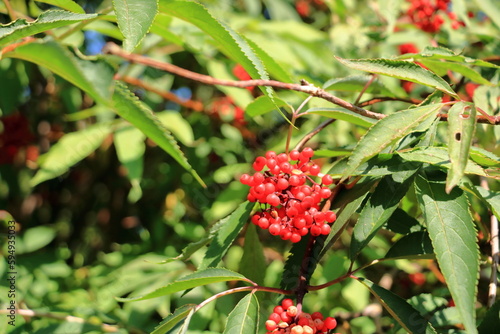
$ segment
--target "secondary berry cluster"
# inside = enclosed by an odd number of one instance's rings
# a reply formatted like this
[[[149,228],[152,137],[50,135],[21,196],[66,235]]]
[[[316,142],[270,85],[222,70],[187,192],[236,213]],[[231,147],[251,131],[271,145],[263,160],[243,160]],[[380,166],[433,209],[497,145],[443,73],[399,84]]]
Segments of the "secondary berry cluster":
[[[407,0],[411,3],[409,9],[407,10],[407,14],[411,21],[420,29],[427,32],[432,33],[439,31],[441,26],[444,22],[442,15],[437,12],[445,12],[451,21],[452,28],[456,29],[464,23],[457,20],[456,14],[447,10],[451,0]]]
[[[331,229],[329,223],[333,223],[336,219],[335,213],[331,211],[321,212],[319,205],[322,200],[330,197],[331,191],[328,187],[333,181],[330,175],[326,174],[321,177],[321,183],[317,183],[310,177],[320,177],[320,167],[311,161],[314,151],[310,148],[305,148],[300,152],[294,149],[288,154],[283,153],[279,154],[269,150],[264,156],[258,156],[252,166],[256,172],[252,175],[243,174],[239,180],[244,184],[250,186],[250,190],[247,199],[253,202],[258,202],[264,206],[262,210],[253,215],[251,219],[252,223],[264,229],[268,229],[271,235],[278,235],[284,240],[289,240],[294,243],[299,242],[301,238],[310,232],[312,236],[328,235]]]
[[[298,315],[298,310],[291,299],[284,299],[281,304],[275,307],[265,324],[267,332],[266,334],[276,333],[291,334],[305,334],[326,333],[336,327],[337,323],[335,318],[331,317],[324,318],[320,312],[315,312],[311,314],[302,312]]]

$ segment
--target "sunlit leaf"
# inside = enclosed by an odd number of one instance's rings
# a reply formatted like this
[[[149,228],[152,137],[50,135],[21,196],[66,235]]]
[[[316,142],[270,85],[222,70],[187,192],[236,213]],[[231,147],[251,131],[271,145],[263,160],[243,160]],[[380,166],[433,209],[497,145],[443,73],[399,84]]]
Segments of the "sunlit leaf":
[[[312,108],[305,111],[309,114],[313,114],[320,115],[325,117],[347,121],[347,122],[365,127],[369,127],[376,123],[376,119],[369,118],[358,114],[346,109],[342,108]]]
[[[171,314],[165,318],[163,320],[150,334],[165,334],[176,325],[185,318],[186,318],[196,305],[191,304],[187,304],[182,306],[177,309]]]
[[[259,318],[259,304],[257,298],[254,293],[250,293],[240,300],[234,309],[229,313],[226,324],[223,334],[247,334],[256,333],[258,328]]]
[[[35,1],[49,4],[62,8],[66,10],[71,11],[76,13],[85,14],[85,10],[73,0],[35,0]]]
[[[125,51],[132,52],[142,40],[150,28],[155,18],[158,8],[158,0],[150,0],[146,1],[140,0],[113,0],[113,7],[116,14],[118,26],[124,37],[123,46]]]

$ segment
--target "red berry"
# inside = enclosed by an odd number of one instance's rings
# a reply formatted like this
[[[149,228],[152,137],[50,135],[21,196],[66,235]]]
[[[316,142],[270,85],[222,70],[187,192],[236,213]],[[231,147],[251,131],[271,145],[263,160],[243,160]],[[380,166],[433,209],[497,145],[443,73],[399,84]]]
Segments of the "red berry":
[[[268,159],[274,159],[276,157],[276,153],[273,151],[268,151],[267,153],[266,151],[265,157]]]
[[[325,199],[331,196],[331,190],[327,188],[322,188],[320,191],[320,196]]]
[[[321,227],[321,235],[328,235],[330,233],[331,229],[330,225],[326,224],[323,224]]]
[[[283,190],[287,188],[288,188],[289,184],[289,183],[286,179],[282,178],[280,178],[277,182],[276,187],[277,185],[278,190]]]
[[[335,221],[336,219],[336,214],[334,212],[330,211],[329,211],[325,213],[325,218],[328,223],[331,223]]]
[[[285,322],[290,323],[292,319],[293,318],[289,315],[288,315],[286,311],[284,311],[279,315],[281,316],[281,320]]]
[[[314,153],[313,149],[309,147],[307,147],[302,150],[301,154],[308,158],[309,158],[313,157]]]
[[[312,227],[311,225],[310,232],[312,236],[317,236],[321,235],[321,227],[317,225],[313,225]]]
[[[243,174],[242,176],[241,174],[240,181],[241,183],[247,185],[249,185],[250,181],[251,178],[249,174]]]
[[[310,174],[314,176],[317,176],[320,171],[320,167],[318,165],[314,164],[309,168],[309,170]]]
[[[269,233],[272,235],[279,235],[281,231],[281,227],[280,225],[275,223],[276,224],[271,224],[269,227]]]
[[[268,228],[270,224],[268,219],[264,218],[260,218],[258,222],[259,227],[263,228],[261,229],[266,229]]]
[[[324,326],[329,330],[333,329],[337,326],[337,322],[335,318],[331,317],[327,317],[324,321]]]
[[[260,156],[256,158],[254,163],[253,164],[254,171],[255,170],[259,172],[263,169],[267,162],[267,160],[263,157]]]
[[[270,331],[274,331],[277,327],[277,323],[275,321],[271,320],[267,320],[265,323],[266,330]]]
[[[300,155],[299,151],[295,150],[292,150],[289,154],[290,160],[299,160]]]
[[[271,320],[275,322],[276,324],[280,322],[281,320],[281,318],[279,314],[274,312],[269,316],[269,320]]]
[[[289,308],[289,307],[294,305],[294,303],[292,299],[288,298],[282,300],[281,305],[285,311],[286,310]]]
[[[329,185],[333,183],[333,179],[332,178],[329,174],[325,174],[322,178],[322,184],[327,185]]]
[[[269,194],[266,198],[266,202],[270,204],[272,206],[278,206],[280,204],[280,200],[278,196],[276,194],[272,193],[273,194]]]
[[[323,315],[319,312],[315,312],[311,314],[311,316],[313,320],[318,319],[324,320],[323,319]]]

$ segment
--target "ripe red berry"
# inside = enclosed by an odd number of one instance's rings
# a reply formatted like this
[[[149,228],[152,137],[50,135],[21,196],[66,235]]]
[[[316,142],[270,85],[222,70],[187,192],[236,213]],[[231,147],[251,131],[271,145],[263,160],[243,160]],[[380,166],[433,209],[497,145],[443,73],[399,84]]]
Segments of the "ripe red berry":
[[[290,240],[292,243],[296,243],[300,241],[301,239],[301,235],[297,233],[293,233],[290,238]]]
[[[272,235],[279,235],[281,231],[281,226],[279,224],[275,223],[276,224],[271,224],[269,227],[269,233]]]
[[[275,194],[269,194],[266,198],[266,202],[273,206],[278,206],[280,204],[280,200],[278,196]]]
[[[322,184],[327,185],[329,185],[333,183],[333,179],[332,178],[329,174],[325,174],[322,178]]]
[[[256,158],[254,164],[253,162],[253,166],[254,170],[259,172],[263,169],[267,162],[267,160],[263,157],[260,156]]]
[[[266,330],[271,331],[273,331],[278,327],[276,322],[272,320],[267,320],[265,323]]]
[[[307,147],[302,150],[301,154],[308,158],[312,158],[314,154],[314,152],[312,148],[308,147]]]
[[[320,171],[320,167],[318,165],[314,164],[311,167],[310,165],[309,171],[311,175],[316,176],[318,175]]]
[[[281,320],[281,318],[279,314],[274,312],[269,316],[269,320],[271,320],[275,322],[277,325]]]
[[[282,300],[281,305],[285,311],[286,310],[289,308],[289,307],[294,305],[294,303],[292,299],[288,298]]]
[[[324,321],[324,326],[329,330],[333,329],[337,326],[337,322],[335,318],[331,317],[327,317]]]
[[[323,315],[319,312],[315,312],[311,314],[311,316],[313,320],[315,319],[319,319],[323,320]]]
[[[241,174],[240,181],[241,183],[247,185],[249,185],[250,181],[250,177],[251,178],[249,174],[243,174],[242,176]]]

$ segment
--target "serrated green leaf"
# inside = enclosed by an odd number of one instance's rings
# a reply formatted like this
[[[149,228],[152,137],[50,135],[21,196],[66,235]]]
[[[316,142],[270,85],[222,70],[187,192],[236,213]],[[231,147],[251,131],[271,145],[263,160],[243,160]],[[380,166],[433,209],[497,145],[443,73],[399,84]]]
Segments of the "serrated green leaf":
[[[131,182],[132,186],[128,196],[129,202],[134,203],[142,197],[142,190],[140,186],[140,182],[142,178],[143,170],[143,158],[145,150],[145,136],[139,129],[132,127],[118,129],[114,135],[114,143],[118,159],[127,171],[127,176]]]
[[[299,276],[302,260],[304,254],[310,237],[303,237],[298,243],[294,243],[290,249],[289,254],[283,268],[280,284],[281,289],[291,290],[296,288]]]
[[[4,45],[11,42],[21,39],[25,37],[32,36],[46,31],[52,29],[64,26],[85,20],[95,18],[98,14],[81,14],[60,10],[50,10],[43,13],[33,22],[28,22],[24,19],[19,19],[6,25],[0,25],[0,45]]]
[[[312,108],[305,111],[309,114],[313,114],[320,115],[325,117],[347,121],[347,122],[365,127],[369,127],[376,123],[376,120],[363,116],[346,109],[342,108]]]
[[[351,175],[379,177],[402,171],[416,169],[421,163],[410,161],[405,161],[395,154],[381,153],[359,166],[356,170],[351,173]],[[347,158],[337,161],[328,172],[332,177],[337,178],[343,176],[347,167]]]
[[[105,105],[109,105],[109,98],[113,89],[113,79],[114,71],[112,67],[103,60],[93,61],[83,60],[76,57],[64,47],[56,42],[52,41],[39,41],[19,46],[13,51],[5,53],[3,56],[25,60],[47,68],[79,88],[83,90],[95,100]]]
[[[235,272],[221,268],[209,268],[207,269],[201,270],[186,276],[174,282],[168,284],[142,296],[127,298],[115,298],[119,301],[126,302],[151,299],[172,294],[176,292],[187,290],[196,287],[213,283],[229,281],[249,281],[244,276]]]
[[[395,152],[405,160],[409,161],[427,163],[440,168],[451,169],[451,163],[449,159],[449,155],[447,147],[423,147],[421,148],[417,148],[409,151],[401,152]],[[483,176],[489,176],[485,171],[485,170],[471,160],[470,159],[467,163],[464,173],[467,174],[473,174]]]
[[[476,186],[468,182],[463,182],[465,183],[461,185],[467,190],[472,193],[480,199],[485,202],[494,215],[500,220],[500,192],[487,189],[480,186]]]
[[[163,320],[150,334],[165,334],[177,324],[189,315],[189,313],[197,306],[193,304],[187,304],[182,306],[177,309],[171,314],[165,318]]]
[[[264,279],[267,266],[263,247],[260,241],[254,224],[249,224],[245,236],[244,246],[239,268],[239,272],[246,277],[260,285],[264,285]]]
[[[405,235],[414,232],[421,231],[422,227],[417,219],[414,218],[401,208],[397,208],[393,213],[386,224],[385,228],[396,233],[403,234]]]
[[[416,179],[416,191],[418,200],[423,212],[427,227],[438,262],[454,301],[460,313],[465,328],[468,333],[477,333],[475,322],[475,310],[474,306],[477,287],[479,264],[479,254],[477,241],[477,233],[469,209],[469,205],[466,197],[462,190],[454,188],[448,195],[445,191],[445,186],[443,182],[430,181],[420,174]]]
[[[368,87],[367,87],[365,92],[373,94],[378,93],[385,95],[383,96],[395,97],[395,94],[389,89],[379,80],[373,80],[373,77],[369,75],[351,75],[346,77],[341,78],[337,78],[331,79],[324,83],[322,88],[325,90],[346,91],[351,92],[359,92],[363,90],[370,81],[372,81]]]
[[[390,115],[382,119],[373,125],[357,144],[347,162],[347,167],[343,175],[342,180],[349,176],[363,163],[384,149],[415,130],[415,128],[426,121],[433,121],[438,112],[441,108],[443,104],[435,104],[406,110]]]
[[[238,206],[238,208],[230,215],[222,220],[223,224],[220,229],[214,237],[207,251],[203,260],[197,269],[201,270],[210,267],[217,266],[245,224],[248,222],[250,213],[255,205],[253,202],[246,201]]]
[[[417,258],[421,259],[426,258],[434,258],[434,253],[429,235],[426,231],[417,231],[419,232],[414,232],[407,235],[398,240],[388,251],[384,258],[388,259],[397,258]]]
[[[284,101],[278,98],[274,98],[274,103],[269,97],[265,96],[261,96],[256,98],[253,102],[249,103],[245,109],[245,112],[248,116],[253,117],[265,114],[274,110],[276,110],[276,107],[285,107],[290,108],[288,104]]]
[[[436,333],[436,332],[424,317],[406,301],[402,298],[388,290],[387,290],[365,278],[356,277],[356,280],[368,288],[370,291],[391,315],[408,333],[419,334],[419,333],[426,334]]]
[[[479,326],[478,329],[479,334],[495,334],[500,326],[500,300],[497,300],[487,312]]]
[[[287,72],[276,62],[274,58],[267,53],[254,42],[246,37],[247,44],[248,43],[252,49],[261,60],[264,65],[267,72],[273,77],[277,80],[284,82],[294,82],[294,81],[288,72]]]
[[[190,123],[182,115],[182,114],[176,111],[163,111],[156,114],[158,118],[163,124],[179,141],[185,145],[193,145],[194,139],[194,135],[193,130]]]
[[[472,103],[458,102],[452,106],[448,112],[448,150],[451,162],[451,167],[446,180],[446,191],[449,193],[453,187],[459,183],[465,172],[466,166],[469,161],[469,152],[476,126],[476,109]]]
[[[500,8],[499,3],[491,0],[475,0],[476,5],[480,8],[483,13],[488,16],[497,27],[499,30],[500,28]]]
[[[418,62],[420,62],[434,72],[440,75],[446,75],[448,71],[452,71],[461,74],[465,77],[476,83],[484,85],[493,85],[492,83],[483,77],[480,73],[469,67],[461,63],[452,62],[439,60],[433,60],[423,59]]]
[[[116,14],[118,26],[124,37],[123,47],[126,51],[131,52],[135,49],[145,36],[153,23],[158,10],[158,0],[150,0],[146,1],[140,0],[112,0],[113,7]]]
[[[217,46],[229,58],[242,65],[251,77],[255,79],[269,79],[265,66],[246,40],[228,26],[219,21],[210,14],[205,7],[198,3],[188,1],[172,0],[160,0],[159,5],[160,11],[166,14],[174,16],[193,24],[212,37],[218,43]],[[272,101],[274,95],[273,90],[269,87],[259,87]]]
[[[33,187],[42,182],[59,176],[65,173],[73,166],[96,150],[107,136],[111,133],[111,127],[109,123],[99,123],[80,131],[69,133],[60,138],[58,142],[52,146],[48,152],[39,157],[38,163],[40,168],[30,181],[30,185]]]
[[[36,0],[34,1],[50,4],[75,13],[85,14],[85,10],[82,7],[72,0]]]
[[[397,173],[384,177],[379,183],[363,208],[356,224],[353,229],[349,255],[351,260],[354,261],[363,248],[367,245],[396,209],[410,187],[412,183],[414,175],[418,169]]]
[[[170,133],[157,118],[148,106],[143,103],[131,92],[127,88],[123,83],[117,82],[115,92],[113,96],[114,110],[118,115],[132,124],[144,133],[147,137],[151,139],[180,164],[184,168],[191,173],[202,186],[206,186],[197,173],[191,166],[180,149],[175,140]]]
[[[414,63],[400,60],[382,59],[362,59],[358,60],[354,59],[344,59],[337,57],[335,58],[344,65],[353,69],[394,77],[399,79],[413,82],[432,87],[450,95],[458,98],[458,96],[446,81],[432,72]]]
[[[228,316],[225,328],[223,334],[239,334],[256,333],[258,327],[259,319],[259,304],[257,298],[254,293],[250,293],[240,300],[240,301]]]
[[[416,60],[425,59],[446,60],[464,64],[485,67],[496,68],[500,68],[500,66],[494,64],[489,62],[464,56],[459,54],[454,53],[452,50],[442,47],[435,47],[427,46],[423,51],[418,54],[408,54],[402,55],[397,58],[402,59],[414,59]]]
[[[169,334],[185,334],[187,333],[190,322],[195,312],[195,308],[191,309],[187,316],[178,323],[170,330],[166,333]]]

